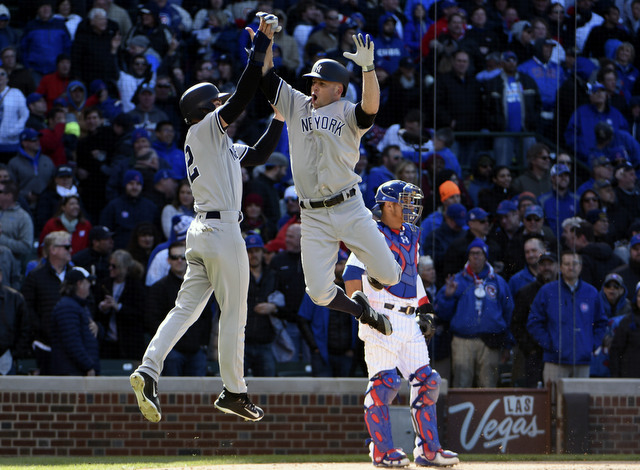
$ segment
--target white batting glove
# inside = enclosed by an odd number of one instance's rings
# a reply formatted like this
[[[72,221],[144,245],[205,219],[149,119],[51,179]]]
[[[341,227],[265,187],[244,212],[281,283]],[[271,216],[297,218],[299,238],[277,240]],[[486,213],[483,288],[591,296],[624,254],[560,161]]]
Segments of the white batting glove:
[[[282,30],[282,26],[278,26],[278,19],[276,15],[267,13],[265,12],[259,12],[255,15],[263,19],[266,23],[271,25],[272,29],[274,32],[278,32]]]
[[[368,33],[365,37],[360,33],[352,36],[353,39],[356,46],[356,53],[344,52],[343,55],[346,58],[351,60],[362,68],[363,71],[366,72],[374,70],[374,44]]]

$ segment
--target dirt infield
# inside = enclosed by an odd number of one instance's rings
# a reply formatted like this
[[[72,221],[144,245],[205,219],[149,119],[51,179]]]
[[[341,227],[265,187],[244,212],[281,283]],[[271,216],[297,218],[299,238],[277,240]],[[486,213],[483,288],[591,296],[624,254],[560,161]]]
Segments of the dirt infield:
[[[640,470],[640,463],[628,462],[588,462],[567,461],[563,462],[463,462],[453,467],[447,467],[457,470],[633,470]],[[377,468],[368,463],[285,463],[245,464],[229,464],[210,466],[184,467],[162,467],[144,470],[266,470],[369,470]],[[406,469],[428,468],[430,467],[418,467],[412,464]]]

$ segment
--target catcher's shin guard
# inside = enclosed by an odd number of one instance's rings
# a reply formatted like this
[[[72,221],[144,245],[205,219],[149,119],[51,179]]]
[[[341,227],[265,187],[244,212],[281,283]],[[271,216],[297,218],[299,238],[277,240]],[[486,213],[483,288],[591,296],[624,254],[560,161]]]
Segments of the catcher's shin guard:
[[[439,440],[437,428],[436,407],[436,403],[438,398],[441,379],[440,375],[428,365],[419,368],[415,373],[410,375],[409,379],[411,387],[410,397],[411,401],[411,410],[413,426],[416,433],[416,448],[413,455],[417,453],[431,454],[438,451],[441,447]]]
[[[380,372],[370,379],[370,383],[367,390],[364,401],[365,411],[365,421],[373,444],[373,448],[371,453],[374,464],[378,464],[382,462],[387,452],[394,449],[392,437],[388,406],[396,396],[401,384],[401,380],[395,370],[386,370]]]

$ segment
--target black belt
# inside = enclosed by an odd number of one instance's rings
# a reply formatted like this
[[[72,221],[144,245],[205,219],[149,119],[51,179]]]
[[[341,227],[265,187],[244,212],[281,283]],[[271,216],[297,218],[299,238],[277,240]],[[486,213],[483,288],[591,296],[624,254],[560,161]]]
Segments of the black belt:
[[[221,215],[220,211],[210,211],[205,213],[205,218],[210,219],[221,219]],[[242,216],[239,213],[238,220],[239,221],[240,221]]]
[[[415,307],[411,306],[402,306],[404,307],[399,307],[398,311],[401,313],[409,315],[413,314],[415,311]],[[386,303],[385,302],[384,307],[384,308],[388,310],[394,310],[396,306],[394,304]]]
[[[325,207],[331,207],[343,202],[347,199],[356,195],[356,188],[353,188],[346,193],[346,198],[344,193],[339,194],[335,196],[323,200],[315,201],[309,201],[308,205],[311,207],[305,207],[305,202],[301,200],[300,203],[300,207],[304,209],[311,208],[315,209]]]

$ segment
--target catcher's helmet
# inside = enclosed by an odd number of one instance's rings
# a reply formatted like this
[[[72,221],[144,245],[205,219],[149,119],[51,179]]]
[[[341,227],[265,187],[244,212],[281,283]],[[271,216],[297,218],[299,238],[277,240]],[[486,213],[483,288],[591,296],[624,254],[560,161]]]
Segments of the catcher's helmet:
[[[327,81],[338,82],[343,85],[342,97],[346,95],[347,90],[349,83],[349,71],[343,65],[336,61],[331,59],[321,59],[314,64],[310,73],[304,74],[304,77],[313,78],[318,78]]]
[[[229,93],[220,93],[217,87],[210,83],[204,82],[195,85],[191,87],[183,93],[179,103],[181,112],[187,124],[191,124],[195,120],[201,120],[210,112],[214,111],[216,108],[212,101],[219,98],[223,103],[230,97]]]
[[[403,218],[405,223],[413,224],[420,216],[422,212],[422,206],[421,201],[423,198],[423,194],[420,188],[416,185],[399,180],[391,180],[381,185],[377,190],[375,197],[376,203],[380,204],[384,202],[392,202],[401,204],[403,211]]]

